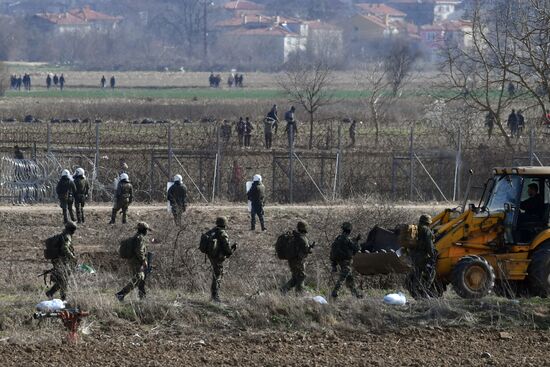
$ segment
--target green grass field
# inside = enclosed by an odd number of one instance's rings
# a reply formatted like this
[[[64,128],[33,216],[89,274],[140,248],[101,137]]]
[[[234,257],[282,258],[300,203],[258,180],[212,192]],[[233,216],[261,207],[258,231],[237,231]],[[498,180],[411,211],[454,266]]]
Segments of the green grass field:
[[[118,88],[114,90],[109,89],[91,88],[68,88],[63,91],[56,89],[47,90],[42,88],[35,89],[30,92],[20,91],[8,91],[5,96],[10,97],[64,98],[79,99],[100,99],[111,98],[144,99],[148,98],[161,99],[209,99],[213,100],[232,99],[270,100],[275,99],[284,98],[285,94],[281,90],[275,89],[221,89],[207,88]],[[351,90],[335,90],[331,92],[336,100],[350,100],[364,98],[369,95],[369,91]],[[402,98],[408,98],[430,96],[438,98],[442,98],[451,97],[451,92],[442,90],[436,91],[429,91],[417,90],[403,93]]]

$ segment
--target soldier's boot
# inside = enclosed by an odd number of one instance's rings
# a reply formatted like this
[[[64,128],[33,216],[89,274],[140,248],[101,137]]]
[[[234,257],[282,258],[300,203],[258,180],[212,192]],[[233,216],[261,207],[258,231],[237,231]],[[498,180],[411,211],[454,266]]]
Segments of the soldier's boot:
[[[122,302],[124,300],[125,296],[125,294],[120,291],[119,293],[118,291],[115,295],[118,301]]]
[[[109,224],[115,224],[116,220],[116,216],[117,212],[115,209],[112,209],[111,218]]]
[[[81,214],[80,212],[81,222],[84,223],[85,223],[85,219],[84,212],[83,208],[81,208]]]
[[[49,299],[53,299],[53,297],[55,294],[60,288],[58,284],[55,284],[45,293],[48,298]]]
[[[80,216],[80,211],[77,207],[76,211],[77,221],[78,225],[79,224],[82,222],[81,215]]]
[[[264,216],[260,217],[260,221],[261,229],[262,231],[266,231],[267,230],[265,226],[265,222],[263,217]]]
[[[287,294],[295,285],[296,287],[296,281],[293,276],[291,279],[280,288],[280,290],[282,294]]]
[[[338,292],[341,287],[341,282],[339,281],[337,281],[331,293],[331,297],[333,298],[337,298],[338,296]]]
[[[65,225],[68,221],[68,216],[67,209],[63,208],[62,210],[63,216],[63,222]]]
[[[74,223],[75,219],[75,216],[72,206],[68,208],[68,211],[72,222],[73,221]]]
[[[138,295],[141,300],[145,299],[146,297],[145,282],[140,282],[140,284],[138,286]]]
[[[250,229],[251,231],[255,231],[256,222],[255,217],[255,213],[252,217],[251,215],[251,224]]]
[[[127,223],[127,213],[125,212],[123,212],[122,217],[122,223],[125,224]]]
[[[129,284],[117,293],[115,294],[116,298],[120,301],[123,301],[125,296],[132,290],[132,286]]]

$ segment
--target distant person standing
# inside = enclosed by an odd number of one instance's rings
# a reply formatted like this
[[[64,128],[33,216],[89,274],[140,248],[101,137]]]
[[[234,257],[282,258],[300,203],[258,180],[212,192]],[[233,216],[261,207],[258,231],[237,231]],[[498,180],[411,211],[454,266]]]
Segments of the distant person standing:
[[[174,219],[175,224],[179,227],[181,227],[181,221],[183,213],[186,211],[187,205],[187,188],[183,182],[181,175],[178,174],[174,176],[173,181],[174,182],[167,192],[167,196]]]
[[[84,169],[79,167],[76,170],[73,176],[76,189],[74,200],[75,204],[77,223],[85,223],[84,208],[85,204],[88,199],[89,193],[89,184],[86,178]]]
[[[48,73],[46,80],[46,83],[47,89],[50,89],[52,84],[52,79],[50,74]]]
[[[104,75],[103,75],[100,81],[101,88],[105,88],[106,84],[106,79]]]
[[[122,223],[125,224],[127,223],[127,213],[129,206],[133,201],[133,188],[130,182],[129,177],[127,173],[122,173],[120,176],[115,195],[115,199],[111,215],[111,219],[109,224],[115,224],[118,211],[122,211]]]
[[[18,145],[15,145],[14,148],[14,158],[17,159],[24,159],[24,155],[22,151],[20,149]]]
[[[295,117],[295,107],[291,106],[290,110],[285,113],[285,120],[287,123],[285,130],[287,134],[289,147],[292,145],[293,146],[298,132],[297,127],[297,123]]]
[[[522,110],[518,110],[517,114],[518,126],[518,134],[517,132],[518,137],[522,134],[525,126],[525,119],[522,113]]]
[[[254,129],[252,122],[249,119],[249,117],[246,117],[245,124],[244,138],[245,144],[244,142],[245,147],[250,147],[251,143],[251,140],[252,132]]]
[[[507,124],[511,132],[511,135],[512,137],[517,136],[518,128],[518,120],[517,115],[514,109],[512,109],[512,111],[508,118]]]
[[[356,120],[352,120],[352,122],[349,128],[350,144],[351,147],[354,147],[356,143],[356,134],[357,122]]]
[[[59,77],[56,75],[58,74],[54,74],[53,81],[55,87],[56,85],[56,88],[59,82]]]
[[[56,191],[62,211],[63,217],[63,222],[66,224],[69,220],[69,215],[71,220],[71,221],[75,222],[75,218],[73,208],[74,198],[76,191],[76,187],[68,170],[64,169],[62,172],[61,177],[56,187]]]
[[[115,87],[116,82],[114,74],[110,79],[110,85],[111,89],[114,89]]]
[[[275,124],[274,120],[271,119],[267,117],[264,120],[264,133],[265,145],[266,149],[270,149],[272,148],[272,144],[273,134],[272,132],[274,124]]]
[[[62,73],[59,79],[59,84],[61,92],[62,91],[64,87],[65,81],[64,75]]]
[[[488,131],[488,138],[490,139],[492,135],[494,126],[496,119],[495,114],[491,111],[487,113],[485,117],[485,126],[487,127]]]
[[[246,125],[242,117],[240,117],[236,128],[238,136],[239,144],[240,147],[243,147],[244,143],[244,138],[246,126],[245,128],[245,124]]]
[[[265,191],[265,187],[262,182],[262,178],[260,174],[256,174],[253,178],[253,182],[251,188],[247,193],[247,197],[251,204],[251,226],[250,230],[255,232],[256,224],[256,216],[258,216],[262,231],[266,231],[264,219],[264,211]]]
[[[278,128],[278,123],[279,123],[277,106],[278,105],[274,104],[270,111],[267,113],[266,118],[272,120],[272,128],[274,129],[274,133],[277,134]]]

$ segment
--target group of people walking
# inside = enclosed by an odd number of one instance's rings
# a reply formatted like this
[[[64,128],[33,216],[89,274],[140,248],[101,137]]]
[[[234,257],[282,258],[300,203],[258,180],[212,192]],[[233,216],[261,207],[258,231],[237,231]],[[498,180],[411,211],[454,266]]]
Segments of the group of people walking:
[[[10,77],[10,89],[20,91],[22,87],[27,91],[31,91],[31,78],[30,74],[26,73],[22,76],[12,75]]]
[[[50,272],[53,285],[45,294],[51,299],[59,290],[62,300],[67,296],[68,279],[76,265],[77,258],[73,244],[72,237],[78,228],[71,204],[76,205],[76,219],[77,223],[85,223],[84,206],[89,197],[89,185],[83,169],[78,167],[72,176],[68,170],[63,170],[57,188],[58,195],[65,225],[63,232],[46,241],[56,242],[59,249],[57,256],[51,258],[53,268]],[[310,226],[303,220],[298,220],[296,227],[279,235],[275,247],[278,258],[286,261],[291,275],[289,279],[279,288],[284,295],[294,288],[299,293],[303,291],[306,277],[305,262],[316,246],[315,242],[309,239]],[[143,299],[146,295],[146,278],[151,265],[146,236],[152,230],[146,222],[138,222],[135,235],[122,241],[120,245],[120,256],[128,261],[131,273],[130,280],[115,296],[121,302],[133,289],[137,288],[139,297]],[[198,248],[208,257],[212,269],[211,292],[212,301],[219,302],[224,269],[224,262],[236,252],[238,244],[230,241],[227,217],[216,217],[214,227],[201,235]],[[342,231],[331,244],[330,259],[332,271],[339,274],[331,293],[332,298],[337,298],[342,285],[346,285],[355,297],[362,299],[362,295],[356,287],[352,270],[353,257],[360,251],[359,242],[362,236],[351,237],[353,229],[351,222],[344,222],[341,226]],[[267,230],[264,210],[265,206],[265,188],[261,175],[255,174],[247,194],[250,212],[250,231],[256,231],[256,220],[259,220],[262,232]],[[127,166],[123,165],[116,187],[110,223],[114,224],[119,211],[122,211],[122,223],[127,223],[128,208],[133,201],[133,190],[127,171]],[[188,206],[187,189],[180,174],[173,177],[173,182],[167,192],[167,198],[170,204],[175,225],[181,227],[183,215]],[[427,247],[427,252],[433,254],[433,239],[430,235],[430,230],[426,227],[422,231],[421,241],[427,242],[418,249]],[[423,218],[424,222],[429,223],[428,217]],[[418,271],[419,276],[424,276],[424,272]],[[425,260],[426,256],[422,255],[417,257]],[[425,267],[424,263],[418,267]]]
[[[53,83],[53,87],[59,87],[60,90],[63,90],[65,85],[66,80],[63,73],[59,77],[56,73],[52,76],[49,72],[46,78],[46,88],[49,89],[52,87],[52,83]]]

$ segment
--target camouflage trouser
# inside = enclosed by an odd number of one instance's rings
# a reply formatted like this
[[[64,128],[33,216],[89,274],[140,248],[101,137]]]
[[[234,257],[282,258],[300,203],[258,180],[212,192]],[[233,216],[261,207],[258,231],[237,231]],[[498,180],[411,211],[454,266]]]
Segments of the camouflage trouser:
[[[283,286],[282,290],[285,294],[288,291],[293,288],[298,292],[303,292],[303,284],[305,280],[306,276],[305,271],[305,262],[300,259],[291,259],[293,260],[288,260],[288,264],[292,275],[290,280]]]
[[[127,294],[137,287],[139,292],[139,297],[144,298],[146,294],[145,285],[145,274],[143,270],[141,264],[131,263],[130,266],[133,275],[131,279],[128,283],[119,293],[123,295]]]
[[[223,262],[218,261],[214,259],[210,258],[212,269],[211,296],[212,300],[219,301],[219,294],[221,283],[223,276]]]
[[[75,205],[77,221],[79,223],[84,223],[85,220],[84,215],[84,211],[85,201],[83,201],[75,200]]]
[[[60,291],[60,298],[65,301],[68,287],[69,278],[71,274],[71,264],[65,262],[61,259],[53,259],[52,262],[53,268],[50,274],[50,281],[55,284],[45,293],[49,298],[53,298],[53,297],[57,291]]]
[[[256,225],[256,217],[257,215],[261,226],[261,230],[265,230],[264,213],[264,211],[262,207],[257,207],[253,205],[252,204],[251,214],[250,212],[251,218],[251,230],[254,230]]]
[[[122,211],[122,223],[126,223],[127,221],[127,214],[128,208],[130,203],[126,200],[118,200],[120,201],[115,201],[112,211],[111,218],[111,222],[109,223],[115,223],[116,219],[116,215],[117,215],[119,211]]]
[[[62,210],[64,223],[67,223],[69,219],[69,215],[71,220],[71,221],[75,221],[75,218],[73,208],[73,200],[72,198],[70,199],[60,199],[60,206]]]
[[[183,212],[185,212],[185,207],[180,205],[174,204],[176,205],[171,205],[171,211],[173,215],[175,224],[178,226],[181,226],[181,223]]]
[[[344,282],[354,296],[359,296],[359,293],[356,288],[352,270],[351,265],[351,260],[343,260],[338,262],[337,261],[337,265],[340,269],[339,273],[339,277],[332,292],[332,297],[337,297],[338,292]]]

